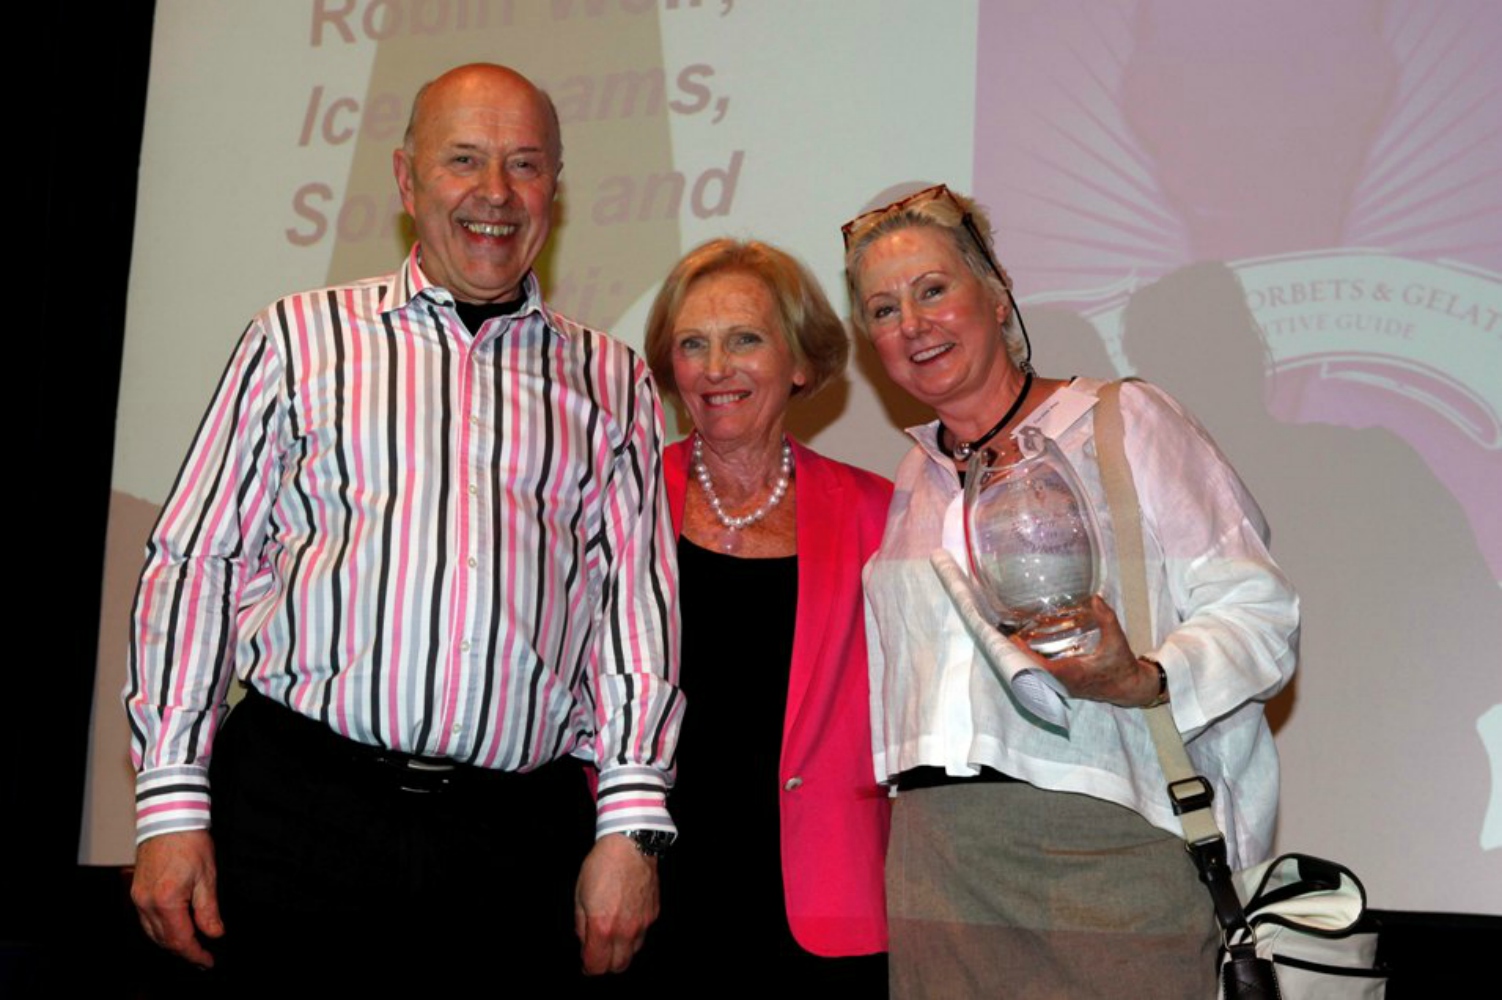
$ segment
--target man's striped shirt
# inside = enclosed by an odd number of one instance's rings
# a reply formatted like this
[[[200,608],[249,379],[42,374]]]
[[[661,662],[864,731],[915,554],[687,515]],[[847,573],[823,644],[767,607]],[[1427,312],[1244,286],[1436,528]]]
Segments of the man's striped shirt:
[[[415,250],[397,275],[286,297],[255,317],[240,340],[152,535],[135,607],[127,702],[137,769],[138,838],[209,826],[208,762],[231,676],[352,740],[409,753],[522,772],[570,753],[595,761],[600,770],[597,834],[628,829],[673,829],[663,804],[683,703],[677,680],[676,569],[661,476],[662,413],[646,366],[629,348],[546,310],[533,275],[520,312],[488,320],[473,337],[458,319],[450,292],[426,283]]]

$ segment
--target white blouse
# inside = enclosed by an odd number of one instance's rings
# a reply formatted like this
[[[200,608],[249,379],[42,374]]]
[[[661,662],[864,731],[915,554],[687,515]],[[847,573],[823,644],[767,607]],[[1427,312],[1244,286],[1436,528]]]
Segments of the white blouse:
[[[1155,649],[1135,651],[1160,661],[1168,677],[1172,711],[1196,768],[1215,788],[1215,811],[1236,868],[1264,860],[1270,852],[1277,807],[1278,759],[1262,704],[1280,690],[1296,668],[1299,599],[1267,550],[1268,530],[1258,506],[1205,430],[1174,401],[1154,386],[1131,382],[1120,393],[1126,448],[1144,519],[1142,527]],[[964,495],[952,463],[937,449],[937,422],[908,430],[917,443],[900,465],[882,545],[865,569],[875,771],[882,782],[919,766],[941,767],[952,775],[969,775],[986,766],[1046,789],[1087,794],[1131,808],[1162,830],[1181,833],[1141,711],[1072,699],[1067,730],[1040,721],[1021,709],[978,652],[930,564],[931,552],[944,545],[946,517],[954,525]],[[1114,549],[1114,525],[1103,493],[1093,439],[1093,398],[1101,382],[1081,379],[1058,391],[1028,419],[1055,440],[1078,474],[1097,512],[1106,567],[1103,596],[1124,620]],[[949,547],[962,567],[969,561],[951,529]]]

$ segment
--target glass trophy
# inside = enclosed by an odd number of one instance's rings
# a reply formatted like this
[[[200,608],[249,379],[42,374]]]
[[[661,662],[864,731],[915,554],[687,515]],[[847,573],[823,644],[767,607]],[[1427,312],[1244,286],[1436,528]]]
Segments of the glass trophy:
[[[1090,598],[1101,588],[1099,533],[1093,509],[1077,476],[1054,442],[1030,425],[1018,432],[1023,459],[1011,464],[997,464],[996,452],[989,448],[970,460],[966,481],[964,524],[972,576],[988,601],[1002,632],[1019,635],[1033,650],[1048,658],[1091,652],[1099,643],[1099,627],[1090,611]]]

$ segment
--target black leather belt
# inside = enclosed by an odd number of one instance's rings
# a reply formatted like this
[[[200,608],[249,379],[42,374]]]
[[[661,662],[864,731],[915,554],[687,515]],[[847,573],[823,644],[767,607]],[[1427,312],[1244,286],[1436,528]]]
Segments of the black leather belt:
[[[896,783],[899,792],[904,792],[928,788],[981,783],[1012,783],[1021,780],[983,765],[979,774],[971,776],[949,774],[942,767],[922,766],[903,771],[897,778]]]
[[[265,738],[277,740],[294,753],[316,759],[346,775],[348,779],[394,791],[426,794],[459,791],[469,788],[492,788],[498,784],[522,779],[538,771],[523,773],[484,768],[447,758],[424,757],[347,739],[316,719],[311,719],[249,688],[244,698],[232,712],[237,724],[254,727]]]

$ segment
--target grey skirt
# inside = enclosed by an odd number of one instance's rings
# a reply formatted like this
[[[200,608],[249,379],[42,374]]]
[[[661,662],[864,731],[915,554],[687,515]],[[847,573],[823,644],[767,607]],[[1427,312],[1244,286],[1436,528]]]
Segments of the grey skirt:
[[[1208,998],[1216,995],[1215,962],[1218,937],[1208,896],[1180,839],[1155,828],[1130,809],[1082,795],[1045,791],[1019,782],[948,785],[901,792],[895,801],[887,863],[891,996],[898,998],[1016,997],[1021,998],[1089,997]]]

